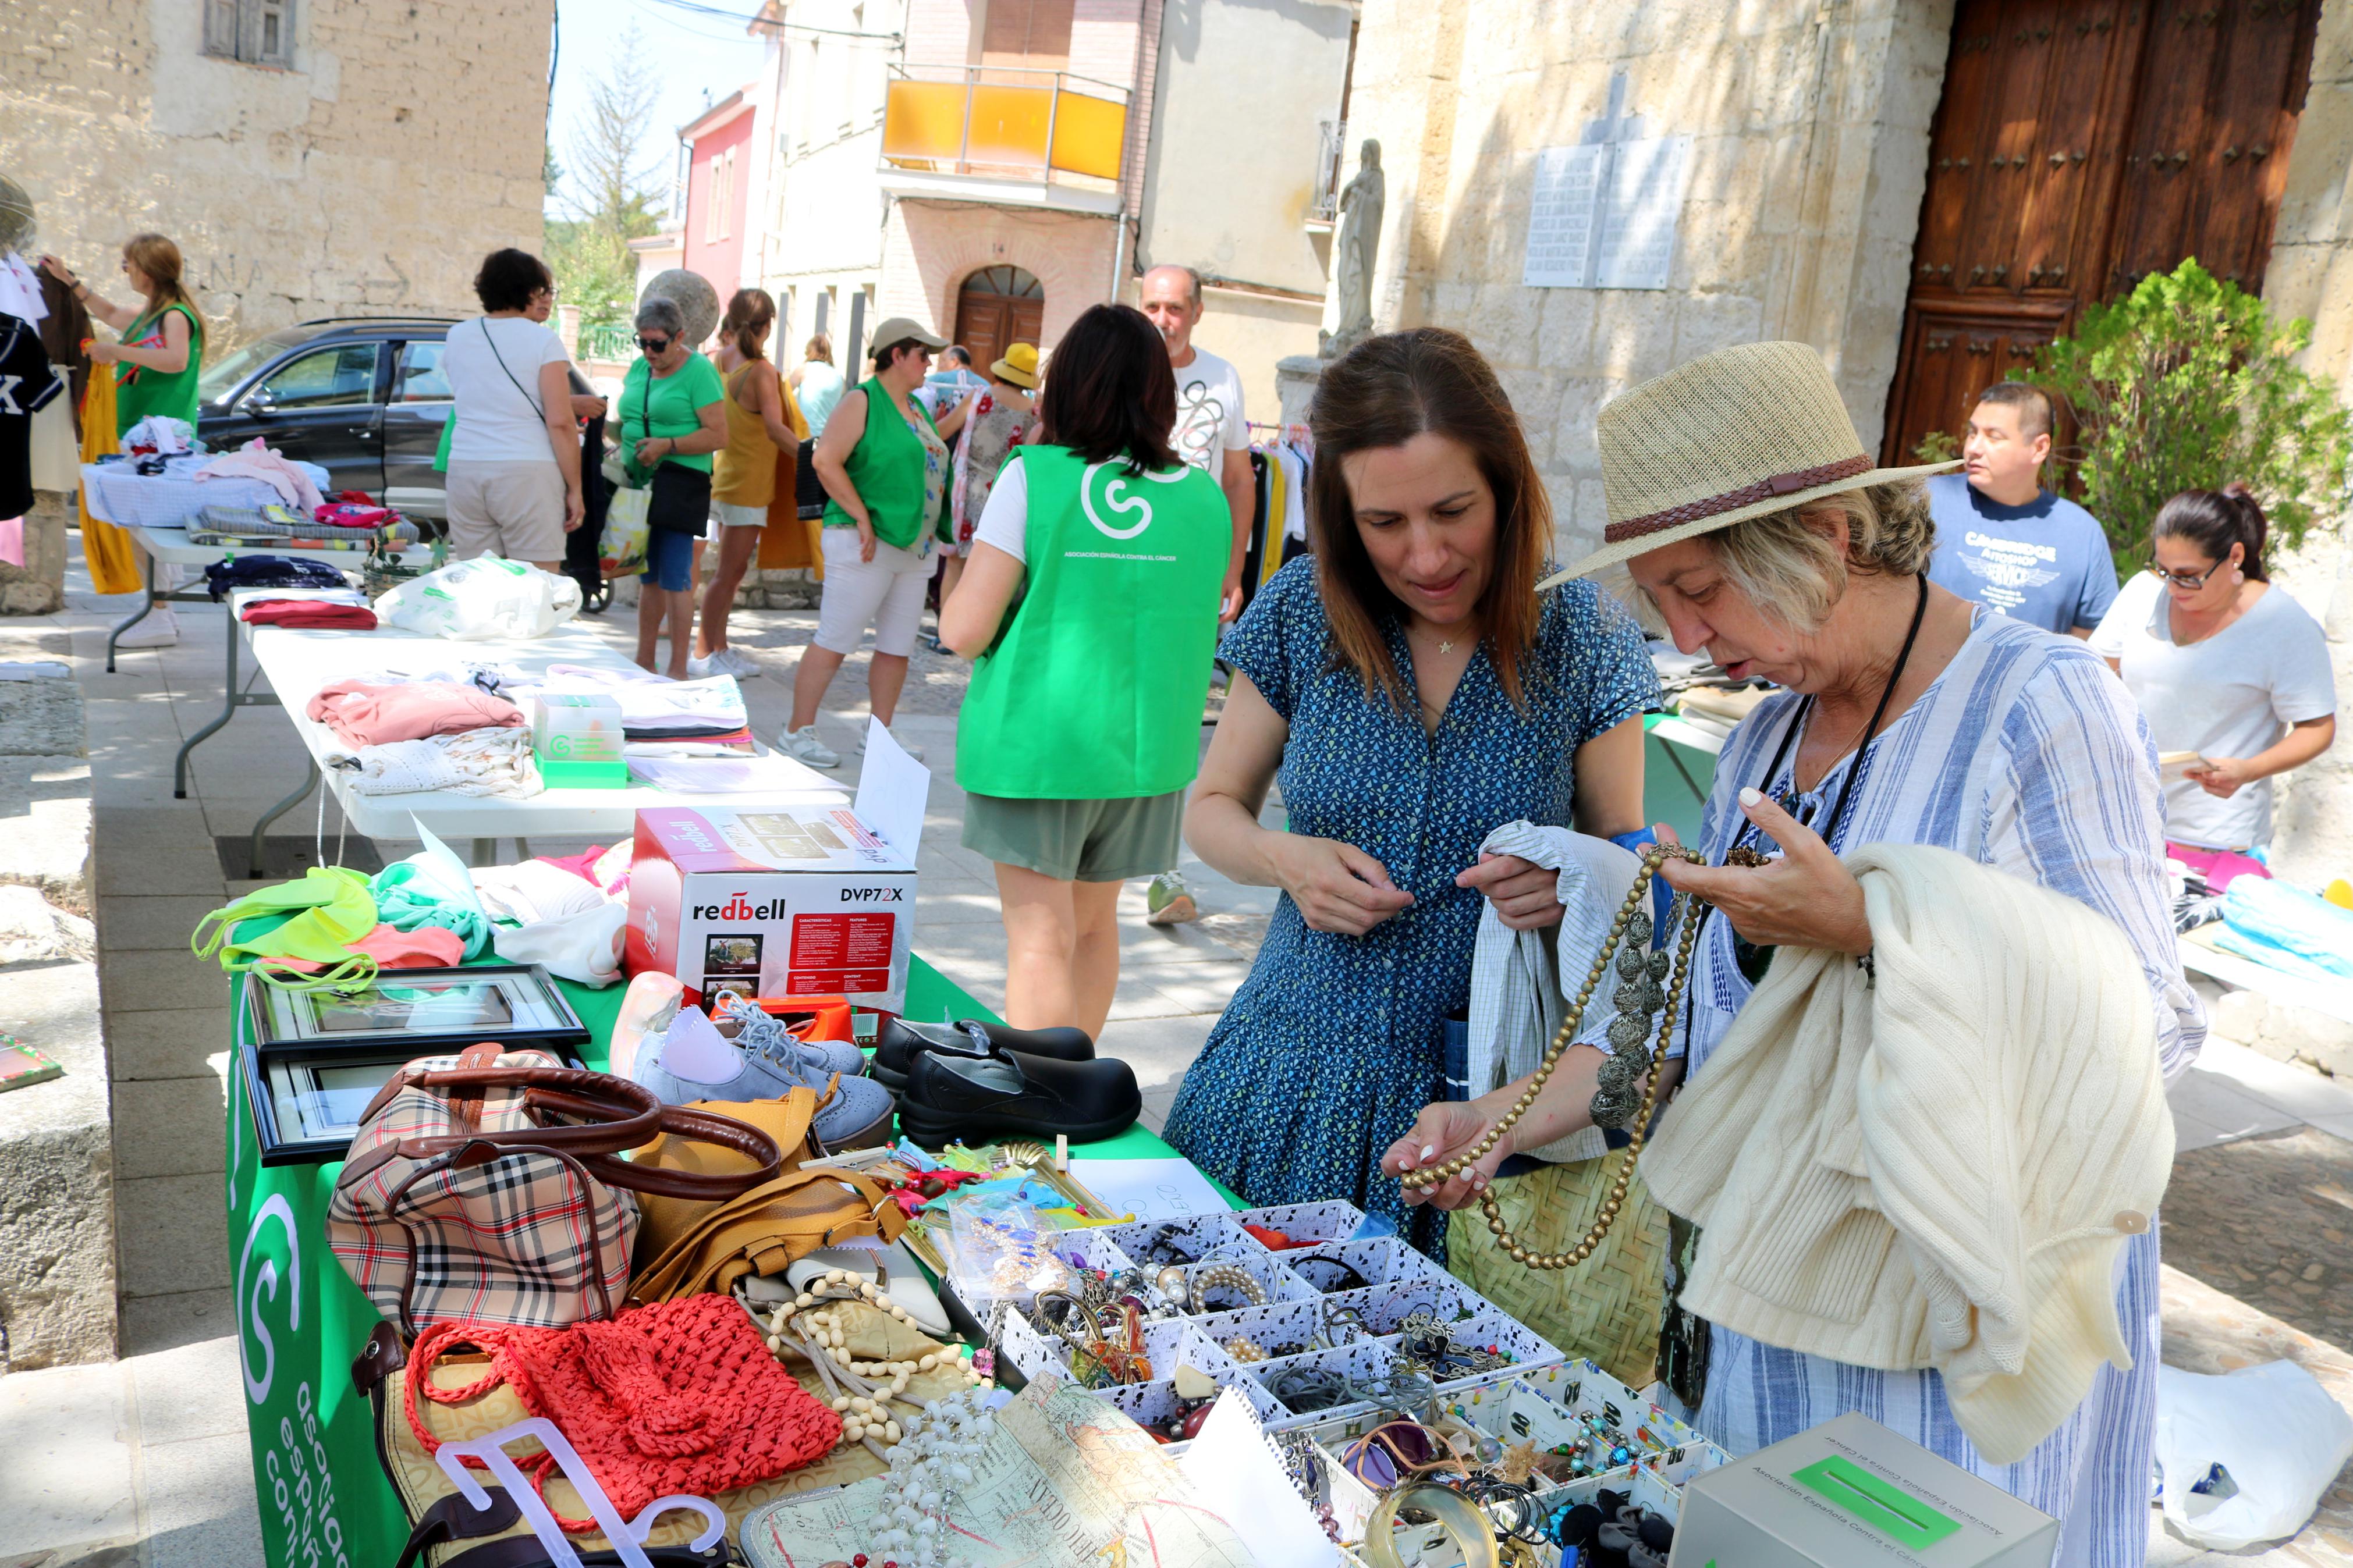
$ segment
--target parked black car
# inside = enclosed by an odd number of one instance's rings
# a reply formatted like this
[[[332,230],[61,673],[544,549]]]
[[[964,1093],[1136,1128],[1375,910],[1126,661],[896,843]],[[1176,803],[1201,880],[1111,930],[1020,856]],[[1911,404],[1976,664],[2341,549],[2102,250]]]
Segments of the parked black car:
[[[455,321],[442,318],[326,318],[276,331],[248,342],[201,373],[198,436],[215,450],[243,445],[259,435],[287,457],[321,465],[332,475],[328,491],[360,490],[417,519],[446,520],[444,476],[432,466],[443,426],[452,409],[450,390],[438,367],[445,334]],[[575,367],[571,380],[577,394],[594,391]]]

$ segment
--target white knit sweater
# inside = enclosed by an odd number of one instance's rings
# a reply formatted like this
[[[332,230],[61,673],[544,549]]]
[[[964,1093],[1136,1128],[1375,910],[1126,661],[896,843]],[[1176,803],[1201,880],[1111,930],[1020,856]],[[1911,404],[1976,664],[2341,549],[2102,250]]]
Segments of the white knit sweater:
[[[2126,1236],[2147,1228],[2167,1184],[2174,1147],[2144,976],[2122,933],[2082,904],[1940,848],[1873,843],[1844,857],[1866,893],[1876,982],[1846,954],[1784,948],[1697,1079],[1683,1089],[1641,1162],[1656,1199],[1703,1226],[1703,1241],[1682,1301],[1698,1315],[1767,1343],[1882,1370],[1937,1369],[1959,1425],[1987,1460],[2005,1464],[2024,1456],[2082,1401],[2101,1362],[2131,1364],[2115,1312],[2113,1268]]]

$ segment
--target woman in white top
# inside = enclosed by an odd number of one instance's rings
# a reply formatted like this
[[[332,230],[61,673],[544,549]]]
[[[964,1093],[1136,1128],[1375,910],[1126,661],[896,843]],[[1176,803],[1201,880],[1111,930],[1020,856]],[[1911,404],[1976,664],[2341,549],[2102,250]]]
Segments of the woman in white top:
[[[2219,491],[2187,491],[2168,500],[2152,524],[2152,565],[2125,586],[2090,639],[2092,647],[2116,668],[2143,710],[2159,752],[2196,752],[2187,768],[2165,770],[2168,852],[2204,875],[2211,891],[2219,892],[2237,875],[2270,875],[2247,851],[2268,844],[2273,828],[2273,777],[2316,758],[2334,742],[2337,704],[2329,650],[2322,628],[2292,597],[2269,584],[2262,555],[2268,524],[2246,487],[2234,483]]]
[[[538,257],[508,247],[487,256],[473,284],[487,314],[450,327],[440,363],[455,401],[446,492],[452,554],[462,560],[491,553],[558,571],[565,550],[565,535],[580,526],[585,511],[579,432],[575,421],[568,355],[556,333],[531,318],[539,298],[554,299],[554,279]]]

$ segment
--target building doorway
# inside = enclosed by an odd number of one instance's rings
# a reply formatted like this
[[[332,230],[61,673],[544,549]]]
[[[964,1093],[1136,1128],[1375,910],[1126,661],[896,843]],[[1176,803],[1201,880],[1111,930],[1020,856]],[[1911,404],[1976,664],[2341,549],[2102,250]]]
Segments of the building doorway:
[[[1882,461],[1908,464],[1931,431],[1959,437],[1976,394],[2073,326],[2079,308],[2128,292],[2142,278],[2194,256],[2211,272],[2255,293],[2264,278],[2293,138],[2307,87],[2320,0],[2256,0],[2224,7],[2210,0],[1958,0],[1941,102],[1932,127],[1929,165],[1898,362],[1887,408]]]
[[[1039,279],[1023,268],[999,264],[977,270],[965,279],[959,292],[953,341],[968,351],[977,370],[984,372],[1016,342],[1038,343],[1042,324],[1044,290]]]

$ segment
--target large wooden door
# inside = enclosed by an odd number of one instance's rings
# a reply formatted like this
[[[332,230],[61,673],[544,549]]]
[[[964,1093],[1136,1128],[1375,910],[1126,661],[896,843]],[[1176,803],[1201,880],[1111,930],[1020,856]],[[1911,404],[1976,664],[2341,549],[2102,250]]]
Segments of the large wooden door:
[[[2286,161],[2306,84],[2320,0],[1960,0],[1936,118],[1896,375],[1891,389],[1882,460],[1906,463],[1930,431],[1958,437],[1978,393],[2071,327],[2082,304],[2107,300],[2189,256],[2251,291],[2260,289],[2283,190]]]
[[[965,280],[959,293],[954,341],[970,353],[976,368],[983,372],[1014,342],[1026,342],[1037,346],[1042,323],[1044,294],[1040,281],[1024,269],[1010,266],[996,266],[978,270]]]

